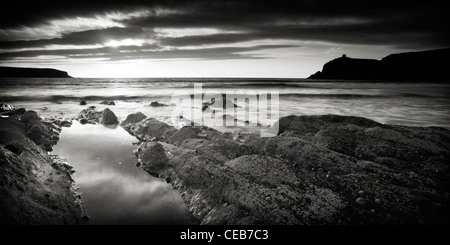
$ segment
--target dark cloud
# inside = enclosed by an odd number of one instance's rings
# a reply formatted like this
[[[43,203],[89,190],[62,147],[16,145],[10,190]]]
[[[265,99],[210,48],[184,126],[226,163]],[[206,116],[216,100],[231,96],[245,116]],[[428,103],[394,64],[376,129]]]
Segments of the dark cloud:
[[[120,40],[130,38],[146,38],[150,37],[154,33],[148,31],[144,32],[141,28],[132,27],[127,28],[123,28],[113,27],[115,28],[110,28],[77,32],[75,32],[64,34],[60,38],[29,40],[5,41],[0,41],[0,49],[12,49],[35,48],[42,47],[50,45],[87,45],[102,44],[110,40]]]
[[[200,0],[194,1],[112,1],[104,1],[47,3],[41,1],[5,7],[0,10],[0,49],[4,50],[0,55],[2,60],[17,57],[31,57],[39,55],[80,55],[87,54],[116,59],[133,57],[159,58],[219,58],[245,57],[250,58],[256,57],[235,54],[247,48],[227,48],[217,49],[179,50],[184,46],[193,46],[234,43],[266,39],[274,40],[279,39],[317,41],[346,44],[389,45],[399,48],[416,49],[425,49],[450,46],[450,37],[445,24],[450,22],[447,7],[442,3],[435,3],[431,1],[415,2],[351,1],[314,1],[310,0],[288,1],[284,0],[270,1],[247,1],[243,0],[213,1]],[[11,40],[1,36],[2,31],[27,27],[38,27],[56,19],[66,18],[98,16],[110,12],[127,12],[147,9],[152,14],[122,20],[123,27],[119,27],[68,32],[56,37],[36,40]],[[121,53],[117,50],[124,51],[125,47],[118,49],[105,48],[92,50],[34,50],[14,52],[13,49],[27,49],[40,48],[50,45],[85,45],[102,44],[110,40],[129,39],[148,39],[156,42],[153,48],[161,48],[158,52],[141,51],[146,47],[126,47],[137,51],[128,53]],[[211,35],[199,35],[179,37],[163,37],[154,32],[154,28],[215,28],[225,32]],[[266,46],[254,46],[251,51],[269,48]],[[170,46],[176,47],[175,51],[168,51],[163,48]]]
[[[243,54],[246,52],[268,49],[284,48],[297,47],[290,45],[258,45],[250,47],[232,47],[210,48],[201,49],[201,51],[189,49],[187,50],[182,49],[162,50],[156,45],[147,45],[143,46],[109,47],[93,49],[76,49],[54,50],[34,50],[14,52],[4,53],[0,53],[0,60],[6,60],[18,58],[26,58],[42,56],[60,56],[73,59],[90,58],[101,58],[112,61],[116,60],[139,59],[178,59],[180,58],[187,59],[258,59],[263,57],[250,54]]]

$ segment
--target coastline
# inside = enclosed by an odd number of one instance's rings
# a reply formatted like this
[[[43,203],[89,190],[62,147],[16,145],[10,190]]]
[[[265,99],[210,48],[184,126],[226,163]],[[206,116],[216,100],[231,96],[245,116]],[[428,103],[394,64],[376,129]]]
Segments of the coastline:
[[[135,153],[141,167],[151,175],[164,179],[180,192],[190,211],[201,224],[262,224],[266,225],[297,224],[448,224],[450,207],[448,197],[449,176],[447,163],[450,156],[450,130],[434,127],[411,127],[381,124],[365,118],[333,115],[313,116],[290,116],[281,118],[278,123],[280,131],[276,137],[262,138],[253,133],[225,133],[203,126],[184,127],[179,129],[140,113],[135,113],[120,122],[121,126],[141,142]],[[80,224],[87,218],[80,207],[80,196],[75,191],[70,174],[72,170],[61,158],[49,156],[46,151],[57,142],[61,127],[55,124],[70,126],[70,121],[54,118],[50,122],[40,119],[36,113],[29,111],[22,114],[1,118],[2,129],[2,167],[9,171],[2,171],[3,180],[17,175],[35,180],[15,186],[4,184],[2,202],[2,207],[7,207],[5,223],[30,224],[44,223],[57,224],[63,223]],[[88,120],[94,123],[119,123],[112,110],[105,111],[87,110],[79,115],[80,122],[90,111]],[[37,203],[44,210],[37,213],[58,213],[45,219],[40,216],[28,216],[28,220],[22,220],[24,212],[13,209],[18,206],[23,210],[34,211]],[[48,197],[57,199],[56,207],[49,207]],[[32,200],[33,205],[20,204],[20,200]],[[30,166],[38,166],[38,171],[29,171]],[[49,181],[49,175],[58,177]],[[40,193],[45,189],[50,193]]]

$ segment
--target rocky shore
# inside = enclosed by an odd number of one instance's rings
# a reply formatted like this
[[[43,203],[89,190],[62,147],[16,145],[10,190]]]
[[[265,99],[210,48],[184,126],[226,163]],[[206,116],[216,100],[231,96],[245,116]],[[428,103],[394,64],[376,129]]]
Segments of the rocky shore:
[[[442,128],[430,127],[411,127],[381,124],[365,118],[332,115],[316,116],[290,116],[279,119],[275,137],[264,138],[252,133],[222,133],[214,129],[203,126],[187,126],[179,129],[138,112],[129,116],[119,124],[141,142],[135,152],[139,166],[152,175],[164,179],[179,191],[194,217],[202,224],[300,224],[304,225],[357,224],[448,224],[450,219],[449,172],[448,164],[450,155],[450,131]],[[59,139],[60,126],[70,126],[70,121],[59,118],[44,120],[34,112],[15,108],[2,107],[2,114],[9,117],[0,119],[0,208],[0,219],[3,224],[80,224],[87,218],[82,210],[80,195],[75,191],[71,174],[74,170],[61,158],[47,154]],[[93,107],[87,107],[75,119],[82,123],[103,124],[107,126],[116,126],[120,121],[109,108],[99,112]]]
[[[36,225],[84,224],[89,218],[84,212],[80,195],[77,191],[71,175],[74,171],[67,161],[55,155],[51,155],[52,148],[58,141],[61,128],[58,124],[70,127],[70,122],[62,120],[45,121],[35,112],[14,108],[2,103],[0,122],[0,225]]]
[[[277,137],[263,138],[253,134],[239,134],[222,133],[207,127],[184,127],[178,130],[171,126],[138,112],[129,116],[120,125],[142,142],[136,152],[140,166],[150,174],[163,178],[179,191],[194,216],[203,224],[302,224],[306,225],[325,224],[448,224],[450,219],[450,203],[448,187],[450,183],[448,164],[450,153],[450,131],[440,128],[427,128],[384,125],[365,118],[330,115],[320,116],[291,116],[280,119],[278,123],[279,131]]]

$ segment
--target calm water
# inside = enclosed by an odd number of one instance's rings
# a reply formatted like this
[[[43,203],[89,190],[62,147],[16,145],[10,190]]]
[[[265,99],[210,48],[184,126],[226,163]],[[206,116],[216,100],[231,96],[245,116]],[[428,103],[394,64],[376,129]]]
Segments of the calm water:
[[[150,102],[156,100],[163,103],[171,104],[171,95],[175,92],[182,91],[193,94],[193,83],[201,83],[203,87],[203,93],[211,91],[218,91],[222,93],[229,91],[277,91],[280,95],[280,116],[293,115],[309,115],[332,114],[360,116],[370,118],[382,123],[399,124],[413,126],[438,126],[450,128],[450,85],[434,83],[379,83],[330,81],[324,82],[313,82],[303,79],[168,79],[82,79],[71,78],[67,79],[6,79],[0,80],[0,101],[36,110],[43,114],[61,113],[67,116],[73,116],[87,106],[78,106],[79,100],[87,100],[88,105],[94,105],[101,109],[109,107],[123,120],[130,113],[140,111],[147,115],[171,124],[170,115],[176,105],[155,108],[147,106]],[[107,99],[116,101],[117,106],[109,106],[99,105],[99,102]]]
[[[191,224],[192,220],[187,207],[177,191],[172,190],[170,185],[159,179],[153,177],[140,168],[135,167],[137,160],[133,153],[136,148],[132,143],[138,141],[120,127],[110,128],[100,125],[82,125],[75,122],[72,127],[63,129],[60,140],[53,153],[65,157],[77,172],[73,176],[82,196],[88,214],[91,218],[90,224]]]

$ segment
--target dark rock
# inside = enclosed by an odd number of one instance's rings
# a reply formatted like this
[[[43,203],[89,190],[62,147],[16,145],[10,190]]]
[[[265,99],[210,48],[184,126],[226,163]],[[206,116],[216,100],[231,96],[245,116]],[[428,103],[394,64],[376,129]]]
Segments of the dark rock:
[[[5,145],[5,148],[9,150],[15,154],[20,156],[23,151],[24,151],[23,146],[23,145],[16,142],[13,142],[10,144]]]
[[[109,105],[115,105],[115,102],[113,101],[105,101],[107,100],[100,102],[100,104]]]
[[[49,152],[53,151],[53,148],[51,144],[49,143],[45,144],[44,143],[43,147],[45,151]]]
[[[59,136],[57,126],[43,120],[36,112],[28,111],[20,118],[0,118],[0,182],[2,187],[0,193],[0,225],[47,225],[82,224],[81,216],[83,212],[80,208],[80,200],[75,198],[73,184],[70,171],[62,168],[57,169],[53,166],[62,166],[64,160],[47,154],[46,150],[51,150],[52,144]]]
[[[125,130],[129,130],[130,127],[135,124],[147,118],[147,116],[140,112],[138,112],[128,115],[126,119],[120,123],[120,127],[121,125]]]
[[[154,107],[159,107],[168,106],[166,104],[160,103],[156,101],[154,101],[150,103],[149,106]]]
[[[82,124],[88,123],[91,124],[99,123],[105,125],[115,125],[119,124],[119,122],[115,114],[108,108],[107,108],[100,112],[95,110],[95,107],[89,107],[89,108],[82,110],[79,114],[77,118]]]
[[[356,203],[360,205],[364,205],[365,204],[365,200],[362,198],[357,198],[356,201]]]
[[[0,106],[0,115],[5,116],[20,115],[25,113],[26,111],[26,109],[22,108],[16,108],[12,106],[7,104],[1,103]]]
[[[105,125],[115,125],[119,124],[119,122],[115,114],[108,108],[107,108],[103,110],[99,119],[99,123]]]
[[[21,121],[25,123],[29,123],[29,122],[37,120],[40,121],[41,119],[37,112],[33,111],[28,111],[23,115],[21,117]]]
[[[169,158],[167,156],[163,147],[160,143],[154,142],[144,142],[139,148],[140,153],[141,151],[140,158],[144,164],[142,167],[148,172],[158,177],[160,172],[164,171],[169,167],[168,162]]]
[[[15,110],[15,114],[23,114],[27,111],[26,110],[25,108],[17,108],[19,109]]]
[[[80,102],[79,105],[87,105],[86,100],[85,102],[84,100]]]
[[[384,125],[365,118],[326,115],[322,116],[293,116],[280,119],[278,136],[270,138],[261,138],[250,133],[237,138],[206,127],[184,127],[179,130],[151,118],[128,123],[129,132],[142,140],[154,141],[142,144],[136,153],[145,170],[153,175],[168,180],[179,191],[195,217],[203,224],[416,224],[420,219],[422,224],[448,224],[450,207],[448,187],[450,183],[448,164],[450,153],[450,133],[447,129],[408,127]],[[370,212],[375,207],[377,212]]]
[[[70,127],[72,124],[72,122],[70,121],[63,120],[61,121],[57,124],[63,127]]]
[[[134,135],[139,139],[145,141],[149,141],[162,139],[166,139],[173,135],[177,131],[174,127],[167,124],[159,121],[153,118],[147,118],[140,121],[133,126],[129,127],[129,132]]]

